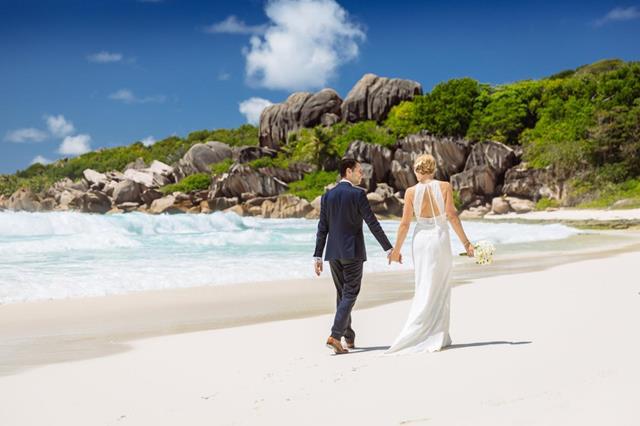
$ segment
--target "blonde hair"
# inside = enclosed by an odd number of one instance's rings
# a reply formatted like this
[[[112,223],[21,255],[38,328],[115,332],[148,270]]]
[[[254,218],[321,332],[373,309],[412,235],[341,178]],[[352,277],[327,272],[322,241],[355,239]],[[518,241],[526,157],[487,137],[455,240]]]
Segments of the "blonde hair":
[[[428,154],[424,154],[417,157],[414,163],[414,171],[422,175],[430,175],[435,173],[436,167],[436,160],[432,155]]]

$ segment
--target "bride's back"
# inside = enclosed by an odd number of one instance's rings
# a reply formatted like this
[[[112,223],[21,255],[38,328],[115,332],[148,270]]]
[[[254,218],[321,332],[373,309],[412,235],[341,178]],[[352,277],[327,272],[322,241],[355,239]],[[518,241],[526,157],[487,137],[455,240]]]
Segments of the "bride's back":
[[[425,183],[417,183],[414,187],[414,194],[413,203],[415,216],[418,218],[431,219],[440,217],[445,213],[444,208],[444,200],[441,189],[441,181],[436,180],[432,180]]]

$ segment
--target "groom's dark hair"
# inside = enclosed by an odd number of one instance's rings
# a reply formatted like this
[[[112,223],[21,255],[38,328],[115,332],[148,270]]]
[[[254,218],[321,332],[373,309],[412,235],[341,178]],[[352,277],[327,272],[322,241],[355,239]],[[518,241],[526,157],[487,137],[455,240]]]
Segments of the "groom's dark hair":
[[[346,173],[347,169],[353,169],[358,163],[359,162],[352,158],[342,158],[340,162],[339,169],[341,178],[342,177],[346,177]]]

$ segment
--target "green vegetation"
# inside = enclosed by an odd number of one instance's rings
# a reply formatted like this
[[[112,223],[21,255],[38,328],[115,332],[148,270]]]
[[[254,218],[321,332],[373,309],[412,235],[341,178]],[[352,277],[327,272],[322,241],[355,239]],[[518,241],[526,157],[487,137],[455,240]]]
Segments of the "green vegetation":
[[[233,165],[233,161],[230,157],[220,162],[216,163],[215,163],[210,166],[211,171],[213,175],[220,175],[228,172],[232,165]]]
[[[365,121],[352,124],[339,123],[329,128],[320,126],[310,129],[302,129],[289,135],[289,139],[276,159],[262,158],[250,163],[253,168],[271,166],[286,168],[292,162],[305,162],[316,166],[318,172],[307,175],[302,181],[290,183],[291,193],[311,201],[323,192],[326,185],[336,180],[337,159],[343,157],[350,144],[357,140],[389,147],[396,143],[396,139],[389,130],[373,121]]]
[[[339,123],[327,128],[320,126],[291,133],[281,152],[275,158],[265,157],[248,163],[251,168],[273,167],[286,168],[293,162],[304,162],[314,165],[317,172],[292,185],[292,190],[309,198],[321,193],[329,175],[333,182],[337,160],[344,155],[349,145],[356,140],[388,147],[394,146],[399,138],[424,130],[439,136],[463,137],[475,141],[494,140],[523,148],[523,159],[535,168],[551,167],[557,176],[568,183],[570,202],[584,206],[608,206],[619,198],[637,199],[637,183],[640,178],[640,63],[613,59],[601,61],[557,73],[547,78],[500,85],[488,85],[469,78],[452,79],[436,85],[431,92],[395,106],[383,123],[366,121],[353,124]],[[79,180],[84,169],[89,168],[102,172],[115,169],[122,170],[126,164],[140,158],[148,163],[155,159],[173,165],[195,143],[216,140],[235,146],[258,144],[258,127],[245,125],[235,129],[202,130],[193,132],[184,138],[172,136],[147,147],[139,141],[128,146],[105,149],[47,165],[35,164],[10,176],[0,176],[0,193],[7,195],[24,186],[40,191],[63,177]],[[227,172],[232,162],[228,160],[212,166],[212,174]],[[553,205],[552,201],[542,199],[537,206],[542,209]]]
[[[392,109],[385,123],[397,137],[403,137],[410,133],[423,129],[440,136],[455,136],[460,137],[465,136],[472,119],[475,104],[482,91],[488,90],[476,81],[468,78],[450,80],[436,85],[430,94],[415,97],[411,102],[401,103]]]
[[[389,113],[384,123],[385,126],[390,129],[391,133],[398,138],[403,138],[410,134],[418,133],[422,128],[417,119],[416,104],[414,101],[404,101],[393,107]]]
[[[9,196],[19,189],[22,188],[28,188],[35,192],[45,190],[56,181],[44,175],[37,175],[27,179],[23,178],[19,178],[15,175],[0,175],[0,195]]]
[[[331,164],[330,160],[343,157],[351,143],[358,140],[368,143],[389,147],[393,146],[396,142],[396,137],[386,128],[373,121],[364,121],[352,124],[339,123],[329,128],[318,126],[312,129],[302,129],[289,135],[287,143],[283,148],[284,153],[293,161],[309,163],[315,165],[320,169],[326,168],[327,164]]]
[[[587,64],[579,67],[574,71],[575,75],[596,74],[615,70],[621,68],[625,64],[623,60],[617,59],[611,59],[605,60],[598,61],[592,64]]]
[[[23,187],[38,191],[45,189],[62,178],[67,177],[75,181],[82,177],[82,172],[88,168],[101,172],[113,170],[121,170],[129,163],[141,158],[148,164],[155,159],[171,165],[184,156],[190,147],[196,144],[214,140],[226,143],[230,145],[258,145],[258,127],[246,124],[236,129],[203,130],[192,132],[185,138],[174,136],[161,140],[148,147],[138,141],[127,146],[122,146],[94,151],[69,159],[60,160],[48,165],[36,164],[18,172],[14,175],[0,175],[0,194],[9,195],[19,188]]]
[[[517,144],[519,135],[526,129],[534,126],[536,119],[536,111],[542,91],[542,87],[538,82],[525,81],[484,90],[476,100],[474,107],[473,118],[466,136],[473,140],[493,140],[512,145]]]
[[[544,197],[539,200],[538,201],[535,206],[535,210],[540,211],[546,210],[548,208],[555,208],[560,207],[559,201],[545,197]]]
[[[563,80],[542,81],[546,86],[540,100],[535,127],[522,133],[520,139],[524,146],[526,160],[536,167],[551,165],[564,177],[569,177],[579,171],[583,179],[601,183],[605,180],[615,184],[639,174],[638,162],[635,158],[640,151],[638,139],[640,132],[640,63],[630,63],[610,71],[591,74],[585,70],[600,70],[595,65]]]
[[[266,156],[259,158],[248,163],[249,166],[255,170],[268,167],[285,169],[289,168],[290,162],[281,152],[274,158]]]
[[[497,86],[482,85],[469,79],[452,80],[436,86],[431,93],[394,107],[385,123],[396,136],[402,136],[423,129],[438,135],[462,136],[475,141],[494,140],[513,145],[523,145],[524,160],[536,168],[551,166],[559,177],[564,180],[576,177],[582,184],[575,187],[574,198],[591,197],[601,194],[603,204],[623,194],[624,190],[611,189],[605,194],[600,188],[620,188],[625,182],[640,177],[640,63],[615,60],[605,60],[555,74],[549,78],[533,81],[523,81]]]
[[[462,202],[461,200],[459,191],[452,191],[453,193],[453,197],[454,205],[458,211],[462,208]]]
[[[335,150],[340,157],[344,155],[350,144],[354,141],[359,140],[368,143],[375,144],[387,147],[391,147],[396,143],[397,139],[390,130],[385,127],[377,125],[375,121],[364,121],[348,125],[344,124],[339,124],[332,127],[330,135],[334,138]]]
[[[305,199],[308,201],[313,201],[318,196],[322,195],[324,192],[324,187],[329,184],[336,182],[338,176],[336,172],[318,171],[306,175],[302,180],[290,183],[289,186],[289,193]]]
[[[319,126],[312,129],[302,129],[295,133],[290,134],[288,142],[283,148],[284,153],[293,161],[310,163],[321,169],[328,159],[339,155],[334,142],[331,136],[331,130]]]
[[[628,200],[628,203],[625,203],[624,208],[640,208],[640,179],[631,179],[618,184],[608,183],[598,188],[588,187],[578,188],[584,192],[593,194],[592,198],[582,202],[576,207],[583,208],[604,208],[611,207],[617,200]]]
[[[527,130],[523,136],[523,144],[525,148],[525,156],[532,166],[540,168],[553,164],[561,175],[567,176],[584,165],[588,160],[588,153],[590,141],[588,139],[588,130],[593,123],[593,116],[594,108],[588,101],[572,97],[566,100],[556,99],[549,101],[545,107],[541,108],[539,120],[535,128]]]
[[[226,129],[204,130],[196,131],[192,132],[187,136],[186,141],[192,145],[199,142],[214,141],[223,142],[231,146],[256,146],[259,144],[257,127],[249,124],[245,124],[235,129]]]
[[[182,192],[187,193],[193,191],[206,190],[211,183],[211,176],[206,173],[198,173],[187,177],[177,183],[164,186],[159,190],[164,194],[170,194],[174,192]]]

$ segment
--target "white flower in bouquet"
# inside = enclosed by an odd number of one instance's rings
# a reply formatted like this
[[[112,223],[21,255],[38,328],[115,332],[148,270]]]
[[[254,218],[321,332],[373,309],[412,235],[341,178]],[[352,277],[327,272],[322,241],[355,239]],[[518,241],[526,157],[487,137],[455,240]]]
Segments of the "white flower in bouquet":
[[[476,264],[491,264],[493,261],[493,256],[496,250],[494,245],[490,241],[484,240],[474,245],[474,256]]]

